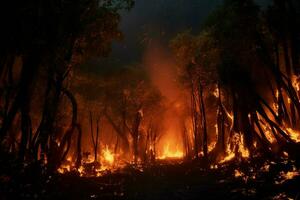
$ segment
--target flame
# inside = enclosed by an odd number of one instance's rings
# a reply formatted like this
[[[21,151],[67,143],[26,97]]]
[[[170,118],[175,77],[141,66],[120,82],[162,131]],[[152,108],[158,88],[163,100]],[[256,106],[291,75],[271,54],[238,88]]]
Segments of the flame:
[[[275,95],[278,100],[279,97],[279,90],[276,90],[276,94]]]
[[[265,135],[267,139],[270,143],[274,143],[276,140],[276,139],[272,133],[272,131],[270,127],[270,126],[267,125],[261,117],[259,113],[257,113],[259,121],[260,121],[260,125],[262,128]]]
[[[216,86],[215,91],[214,89],[213,94],[217,99],[219,96],[219,88]]]
[[[227,111],[226,112],[227,116],[229,117],[232,122],[233,120],[233,115]]]
[[[67,161],[72,162],[72,158],[73,157],[69,156],[67,157]]]
[[[265,134],[266,138],[270,141],[268,142],[274,143],[275,142],[275,138],[272,134],[270,130],[267,130],[267,128],[263,128],[265,129]]]
[[[298,81],[298,77],[294,76],[292,78],[292,84],[293,86],[296,90],[297,91],[299,92],[300,90],[300,82]]]
[[[230,151],[231,152],[227,153],[227,156],[222,159],[219,163],[221,164],[227,162],[231,160],[235,157],[235,154],[234,153]]]
[[[288,171],[287,173],[283,173],[281,174],[284,179],[287,180],[293,179],[294,177],[299,176],[299,172],[295,171]]]
[[[149,150],[154,151],[158,159],[182,159],[185,155],[185,150],[189,151],[194,147],[184,149],[181,142],[180,137],[175,137],[180,134],[180,126],[176,126],[181,121],[176,118],[174,120],[171,116],[177,116],[177,112],[179,113],[183,110],[185,105],[184,102],[176,101],[170,113],[168,113],[171,117],[166,121],[163,122],[167,129],[163,139],[159,138],[160,139],[154,142],[156,144],[150,144]],[[113,170],[120,169],[123,163],[119,161],[121,153],[116,154],[106,145],[101,144],[102,148],[100,163],[96,162],[100,166],[95,165],[91,174],[95,175],[95,171],[98,176],[102,175],[105,170]],[[232,144],[227,145],[226,154],[219,162],[221,164],[232,160],[237,156],[245,159],[249,158],[250,153],[245,144],[245,139],[242,133],[236,133],[231,136]],[[83,165],[76,169],[75,166],[75,158],[68,156],[65,163],[58,168],[58,173],[64,173],[76,170],[82,175],[88,175],[89,172],[84,164],[93,163],[94,159],[85,158]],[[254,125],[254,129],[261,131],[260,127],[262,128],[262,131],[270,143],[276,143],[276,133],[262,116],[257,112],[258,121],[260,126],[256,125]],[[300,131],[287,128],[285,124],[279,125],[286,134],[288,134],[293,141],[300,142]],[[281,177],[285,179],[292,179],[294,176],[299,175],[299,172],[295,171],[285,173],[281,172]],[[192,138],[192,129],[189,123],[192,122],[185,122],[187,133],[187,139],[190,145]],[[229,111],[224,108],[228,119],[232,124],[234,120],[233,112]],[[208,145],[208,152],[212,152],[216,145],[216,139]],[[238,177],[243,177],[244,173],[236,169],[233,176]],[[220,94],[219,89],[217,87],[211,92],[216,98]],[[272,102],[273,108],[278,116],[278,106],[277,102]],[[270,165],[267,164],[261,168],[261,171],[269,171]],[[300,83],[294,81],[293,85],[299,92]],[[281,93],[277,90],[275,95],[278,100],[279,95],[286,95],[285,93]],[[219,166],[214,163],[209,167],[216,170]],[[292,103],[290,98],[285,96],[285,102]],[[289,157],[288,153],[283,152],[283,157]],[[215,123],[216,135],[218,135],[218,127]],[[253,117],[249,114],[248,114],[249,121]],[[257,142],[254,142],[254,147],[257,147]],[[60,145],[59,140],[56,144]],[[203,156],[203,152],[199,154]]]
[[[277,103],[273,103],[273,108],[277,116],[278,116],[278,111],[279,107]]]
[[[234,141],[233,142],[237,149],[237,150],[240,154],[242,158],[249,158],[250,154],[248,149],[245,146],[244,141],[244,137],[241,135],[236,133],[233,137],[234,139]],[[227,144],[227,151],[226,149],[227,156],[226,156],[218,163],[222,163],[220,164],[227,162],[231,160],[235,157],[235,153],[234,149],[231,149],[229,144],[228,146]]]
[[[176,150],[174,151],[170,149],[170,145],[171,144],[167,143],[164,148],[163,154],[159,157],[157,158],[161,159],[176,158],[183,158],[184,154],[182,150],[179,150],[178,146],[176,146]]]
[[[278,177],[279,180],[275,181],[275,184],[281,184],[288,180],[290,180],[300,175],[299,170],[296,170],[298,169],[294,166],[292,170],[290,171],[286,171],[288,172],[281,171]]]
[[[248,158],[250,154],[249,151],[245,146],[244,141],[244,137],[242,136],[240,136],[239,150],[238,150],[241,154],[243,158]]]
[[[106,145],[105,149],[103,151],[103,157],[106,162],[107,162],[111,165],[113,164],[115,159],[115,155],[110,151],[107,145]]]
[[[216,146],[216,142],[214,142],[209,145],[208,146],[208,152],[210,152],[214,150]]]
[[[61,165],[57,170],[58,172],[62,174],[66,172],[70,172],[71,170],[71,165]]]
[[[298,143],[299,141],[300,143],[300,132],[298,131],[296,131],[290,128],[287,128],[287,132],[288,132],[292,140],[293,140]]]
[[[237,179],[237,177],[241,177],[244,176],[244,173],[236,169],[235,171],[234,169],[234,175]]]
[[[83,164],[77,168],[75,166],[75,162],[74,162],[72,157],[68,156],[65,162],[57,169],[58,173],[64,174],[65,173],[73,171],[77,171],[80,175],[81,176],[95,176],[95,174],[98,178],[99,176],[103,175],[104,172],[108,170],[112,170],[116,169],[115,163],[116,155],[111,151],[107,145],[106,145],[104,149],[102,150],[101,159],[101,164],[98,163],[94,161],[94,159],[89,158],[89,157],[83,160]],[[86,165],[90,165],[88,164],[93,164],[93,169],[95,173],[89,173],[86,169]],[[118,164],[117,168],[122,168],[123,166],[122,164]]]
[[[84,171],[84,167],[82,166],[81,165],[78,169],[78,171],[82,177]]]

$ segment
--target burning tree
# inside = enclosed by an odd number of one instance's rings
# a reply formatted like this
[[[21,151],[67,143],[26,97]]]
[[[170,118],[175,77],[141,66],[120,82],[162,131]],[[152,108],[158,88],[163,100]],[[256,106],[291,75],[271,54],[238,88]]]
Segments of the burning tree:
[[[228,0],[208,18],[203,32],[198,36],[194,36],[188,33],[179,34],[171,44],[179,61],[179,65],[183,67],[181,71],[189,82],[193,126],[195,155],[197,158],[199,145],[199,130],[202,130],[203,138],[202,142],[204,156],[207,156],[207,140],[205,112],[202,106],[205,102],[202,97],[204,84],[210,82],[215,85],[218,109],[217,116],[217,128],[218,138],[216,147],[218,151],[227,151],[228,156],[225,160],[235,157],[251,157],[256,149],[261,149],[263,153],[270,153],[286,151],[292,154],[298,146],[293,138],[295,133],[292,128],[297,128],[296,121],[299,114],[298,106],[299,102],[299,97],[296,78],[289,69],[290,59],[294,58],[293,72],[297,72],[297,62],[295,50],[290,51],[283,42],[283,55],[278,51],[278,39],[274,39],[274,33],[274,25],[267,23],[265,19],[269,19],[277,15],[276,8],[292,9],[292,5],[298,5],[295,1],[281,2],[284,6],[277,6],[278,2],[274,2],[274,7],[270,8],[266,15],[262,15],[258,7],[251,0],[243,1]],[[279,31],[281,33],[293,37],[295,29],[291,27]],[[283,56],[285,62],[285,71],[283,71],[280,60]],[[293,47],[298,39],[294,38],[285,38],[285,40],[293,39]],[[230,129],[225,135],[226,125],[230,125]],[[296,12],[291,11],[291,15],[296,16]],[[224,136],[228,134],[228,143]],[[210,75],[209,71],[215,72]],[[273,144],[275,139],[277,143]]]
[[[106,97],[108,103],[105,112],[106,117],[114,129],[126,144],[124,151],[131,143],[131,149],[135,164],[141,157],[142,159],[144,152],[148,150],[141,146],[147,145],[145,143],[149,142],[150,136],[148,131],[155,131],[155,120],[149,120],[154,117],[151,113],[155,113],[155,110],[160,110],[161,98],[160,94],[151,84],[145,75],[143,70],[140,70],[136,68],[122,70],[123,73],[113,79],[117,81],[107,88]]]
[[[129,67],[112,69],[106,69],[95,76],[88,75],[81,70],[78,72],[78,79],[72,90],[81,98],[81,105],[80,112],[83,118],[81,119],[92,126],[84,128],[91,130],[89,135],[83,134],[88,138],[94,137],[93,142],[85,142],[85,149],[91,146],[96,146],[97,131],[94,118],[95,114],[99,112],[102,117],[101,124],[100,141],[98,149],[94,148],[93,152],[103,152],[104,146],[108,146],[114,155],[119,157],[121,162],[132,162],[137,163],[143,161],[147,162],[155,159],[156,144],[162,131],[161,119],[163,118],[164,107],[161,94],[151,83],[145,69],[139,66],[133,66]],[[87,115],[87,109],[93,110],[93,113]],[[87,87],[94,89],[88,90],[84,89]],[[92,69],[97,71],[97,68]]]
[[[110,45],[113,39],[120,38],[121,34],[118,29],[119,17],[118,10],[132,7],[132,1],[92,1],[78,1],[74,2],[64,1],[51,2],[45,1],[39,3],[33,2],[11,1],[1,7],[1,22],[3,26],[3,36],[1,40],[1,66],[0,70],[1,84],[1,124],[0,132],[1,150],[5,152],[14,150],[20,163],[39,162],[47,164],[50,171],[55,170],[68,152],[73,134],[77,129],[78,135],[77,150],[78,148],[77,165],[80,165],[81,159],[81,129],[77,119],[77,104],[73,95],[69,90],[66,82],[72,67],[78,64],[89,56],[107,54],[110,49]],[[72,107],[72,121],[66,131],[61,138],[55,132],[55,122],[59,112],[58,108],[63,97],[68,99]],[[34,125],[32,121],[33,114],[40,116],[38,121]],[[37,102],[42,102],[40,109],[32,106]],[[11,146],[18,146],[15,148],[5,148]]]
[[[205,99],[209,98],[212,93],[206,92],[209,90],[213,90],[217,82],[216,73],[216,66],[218,63],[218,55],[219,51],[212,45],[214,45],[213,41],[208,32],[204,32],[197,36],[193,36],[188,31],[180,34],[171,41],[171,46],[178,60],[180,76],[186,86],[190,92],[190,105],[194,145],[194,157],[198,158],[201,151],[207,160],[208,156],[209,146],[208,141],[207,118],[207,105],[205,105]],[[220,107],[222,107],[221,101],[219,101]]]

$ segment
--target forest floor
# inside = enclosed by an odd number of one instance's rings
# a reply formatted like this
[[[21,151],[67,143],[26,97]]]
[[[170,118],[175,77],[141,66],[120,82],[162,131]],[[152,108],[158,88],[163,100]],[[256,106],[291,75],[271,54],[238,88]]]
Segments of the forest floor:
[[[258,158],[252,162],[240,161],[233,161],[226,164],[215,166],[210,166],[209,169],[204,169],[198,162],[161,161],[151,167],[141,168],[138,169],[130,166],[112,173],[108,172],[100,177],[80,177],[77,173],[60,174],[56,174],[52,176],[37,177],[38,171],[31,174],[24,173],[16,178],[3,175],[0,176],[0,199],[69,199],[73,200],[78,199],[103,199],[107,200],[112,199],[121,200],[126,199],[133,200],[137,199],[148,200],[164,200],[221,199],[300,199],[300,165],[294,161],[286,159],[280,159],[271,161]]]

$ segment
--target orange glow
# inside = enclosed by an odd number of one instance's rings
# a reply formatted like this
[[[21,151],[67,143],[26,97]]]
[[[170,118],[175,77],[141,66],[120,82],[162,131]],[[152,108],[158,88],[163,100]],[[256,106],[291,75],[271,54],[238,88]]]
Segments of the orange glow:
[[[219,89],[220,88],[216,87],[213,93],[213,94],[217,99],[219,96]]]
[[[145,112],[145,121],[143,118],[139,130],[139,140],[138,144],[139,156],[135,159],[139,162],[133,162],[132,148],[131,145],[133,143],[132,138],[128,134],[129,149],[123,149],[122,144],[115,145],[110,142],[115,141],[110,138],[105,141],[105,137],[102,138],[99,150],[99,155],[98,162],[94,162],[94,156],[89,154],[93,151],[90,146],[85,146],[88,154],[83,160],[83,164],[79,168],[75,168],[75,157],[68,156],[63,164],[58,170],[59,173],[64,173],[76,170],[83,176],[88,176],[92,175],[101,176],[106,171],[113,171],[122,168],[126,165],[131,163],[138,164],[144,164],[142,153],[146,155],[145,164],[150,163],[156,159],[165,160],[182,159],[186,156],[191,159],[195,153],[194,149],[196,145],[195,138],[193,131],[198,127],[196,123],[201,127],[200,120],[201,116],[199,115],[198,122],[193,122],[191,115],[189,98],[186,99],[185,95],[189,91],[179,90],[173,79],[174,74],[173,67],[173,63],[167,60],[163,62],[159,59],[153,61],[151,56],[146,58],[147,69],[151,75],[152,81],[166,99],[164,103],[167,104],[166,110],[156,123],[155,132],[148,135],[147,112]],[[224,141],[228,143],[225,152],[216,163],[211,163],[210,169],[216,169],[223,166],[219,165],[233,160],[237,157],[240,160],[246,160],[251,156],[249,150],[246,146],[244,135],[245,133],[239,131],[232,133],[233,124],[237,115],[233,115],[232,108],[224,105],[225,114],[224,122]],[[269,141],[273,145],[268,148],[271,150],[276,149],[278,130],[273,128],[266,116],[276,124],[276,118],[268,110],[264,116],[260,115],[259,112],[251,112],[246,120],[253,126],[258,136]],[[208,136],[207,140],[208,144],[208,153],[213,154],[218,151],[213,151],[216,147],[218,135],[218,124],[213,125],[212,121],[207,121]],[[278,116],[279,111],[278,98],[282,95],[284,99],[283,103],[293,103],[284,91],[277,90],[272,96],[273,102],[268,102]],[[283,123],[278,125],[293,141],[300,142],[300,131],[288,128],[283,119]],[[221,93],[217,86],[211,91],[206,91],[218,98]],[[286,174],[282,174],[282,177],[288,179],[299,172],[290,172]],[[213,115],[207,110],[207,120],[211,119],[216,120],[215,109]],[[198,156],[205,156],[201,150],[203,143],[198,143]],[[234,177],[241,177],[245,176],[241,171],[235,170]],[[293,85],[297,91],[299,91],[300,83],[294,80]],[[255,148],[260,148],[259,140],[255,140],[253,144]],[[269,171],[270,165],[266,164],[260,171]],[[161,74],[157,75],[157,69],[163,66],[164,70]],[[283,158],[288,158],[289,154],[283,151]],[[201,130],[199,133],[201,140],[203,137]],[[196,112],[200,112],[197,104]],[[105,129],[102,134],[107,136]],[[91,170],[87,167],[93,166]],[[275,94],[277,99],[273,99]],[[163,76],[167,73],[167,77]],[[208,93],[204,92],[204,96]],[[255,123],[251,122],[255,119]],[[124,151],[128,153],[120,153]],[[224,104],[226,100],[224,97]]]
[[[281,171],[278,177],[279,180],[275,181],[275,184],[281,184],[288,180],[290,180],[300,175],[299,171],[296,167],[292,167],[294,168],[290,171],[286,171],[288,172]]]
[[[240,136],[240,140],[239,147],[238,151],[240,152],[243,158],[248,158],[249,156],[249,151],[245,146],[244,141],[244,137],[242,136]]]
[[[60,173],[70,172],[71,170],[71,165],[61,165],[61,167],[60,167],[56,170]]]
[[[115,159],[115,155],[110,151],[107,145],[106,145],[105,149],[103,151],[103,157],[106,162],[107,162],[111,165],[113,164]]]
[[[300,135],[299,131],[296,131],[290,128],[287,128],[287,131],[293,141],[294,140],[296,142],[300,142]]]
[[[231,160],[235,157],[235,154],[232,152],[226,154],[228,154],[228,155],[222,159],[219,163],[221,164],[227,162]]]
[[[295,91],[300,91],[300,84],[297,77],[295,76],[293,76],[292,79],[292,83],[293,87],[297,90]]]
[[[236,170],[235,169],[234,174],[237,179],[237,177],[241,177],[244,176],[243,172],[239,171],[240,170]]]
[[[244,141],[244,137],[241,135],[236,133],[233,137],[234,138],[233,141],[235,147],[232,150],[229,146],[228,144],[227,148],[227,152],[226,150],[227,156],[226,156],[218,163],[222,163],[220,164],[227,162],[231,160],[235,157],[235,150],[237,147],[237,150],[240,154],[242,158],[249,158],[250,154],[248,149],[245,146]]]
[[[174,151],[171,147],[170,149],[170,145],[171,144],[167,143],[164,148],[162,155],[157,158],[162,159],[167,159],[178,158],[176,159],[183,158],[184,156],[184,155],[183,151],[178,148],[178,147],[177,145]]]
[[[215,146],[216,146],[216,142],[213,143],[209,145],[208,146],[208,152],[212,152],[210,151],[214,150]]]

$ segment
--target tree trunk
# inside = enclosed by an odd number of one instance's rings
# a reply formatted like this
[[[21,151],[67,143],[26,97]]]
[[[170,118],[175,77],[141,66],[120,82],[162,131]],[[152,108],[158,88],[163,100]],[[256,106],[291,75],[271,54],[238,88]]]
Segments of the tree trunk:
[[[200,109],[202,117],[202,121],[203,135],[203,148],[204,158],[207,159],[208,157],[208,142],[207,131],[207,127],[206,114],[204,102],[203,95],[203,89],[201,84],[199,80],[199,87],[200,103]]]
[[[191,96],[191,113],[193,126],[194,140],[194,155],[197,160],[199,156],[199,154],[198,156],[199,150],[199,124],[197,108],[196,103],[196,99],[194,87],[193,83],[192,81]]]
[[[134,163],[137,163],[138,157],[139,156],[138,147],[139,130],[140,125],[142,117],[139,111],[136,114],[132,129],[133,145],[134,161]]]
[[[94,152],[95,156],[94,159],[96,163],[97,161],[98,149],[99,135],[99,119],[97,119],[96,124],[96,137],[95,144],[95,148]]]
[[[30,101],[32,89],[33,84],[35,80],[35,76],[38,70],[38,68],[40,64],[40,53],[42,53],[38,50],[33,50],[28,53],[28,54],[24,56],[22,69],[21,72],[19,86],[16,96],[12,103],[10,108],[7,114],[3,120],[2,126],[0,130],[0,141],[2,141],[6,137],[9,130],[14,120],[16,115],[20,110],[22,108],[24,116],[24,117],[29,116],[29,113],[25,113],[25,112],[29,112],[30,109],[29,104],[30,106]],[[26,131],[24,134],[28,134]],[[26,137],[28,136],[24,136],[24,140]],[[26,120],[27,121],[25,118],[24,124]]]
[[[224,154],[226,150],[225,137],[225,118],[226,114],[222,104],[221,93],[220,89],[220,84],[218,84],[218,103],[217,120],[217,127],[218,133],[217,138],[217,143],[216,148],[217,146],[217,151],[223,154]]]

